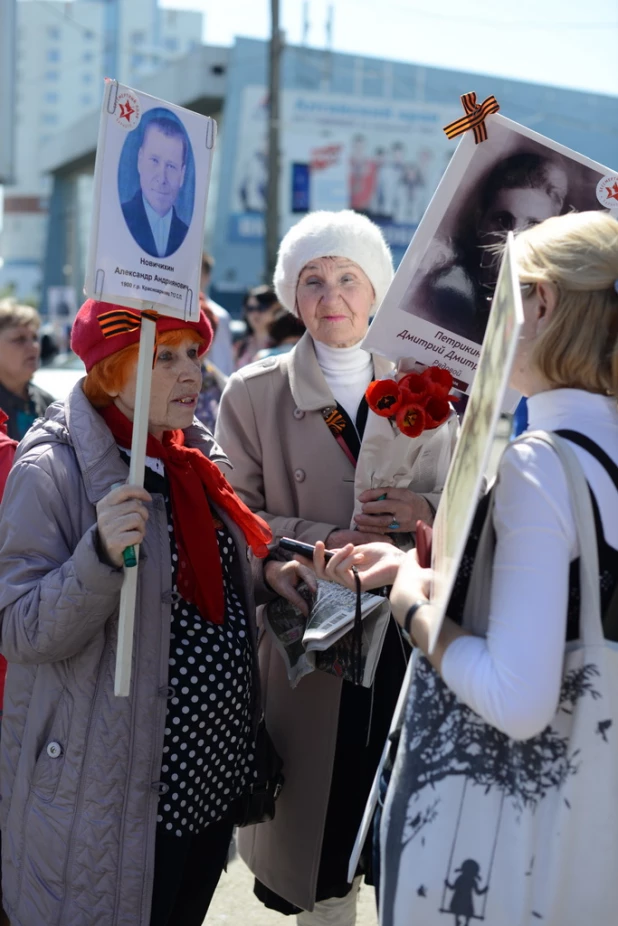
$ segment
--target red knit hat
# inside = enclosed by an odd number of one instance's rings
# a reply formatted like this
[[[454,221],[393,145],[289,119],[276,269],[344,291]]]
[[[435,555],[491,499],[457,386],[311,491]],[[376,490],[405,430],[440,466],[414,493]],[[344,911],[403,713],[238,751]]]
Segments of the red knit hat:
[[[132,344],[138,343],[140,336],[140,314],[137,310],[114,304],[88,299],[82,306],[76,316],[71,332],[71,348],[84,362],[88,373],[98,362]],[[185,328],[196,332],[204,342],[199,349],[200,356],[207,351],[211,344],[213,335],[211,326],[204,312],[200,310],[199,322],[190,323],[178,318],[161,315],[157,318],[157,333]]]

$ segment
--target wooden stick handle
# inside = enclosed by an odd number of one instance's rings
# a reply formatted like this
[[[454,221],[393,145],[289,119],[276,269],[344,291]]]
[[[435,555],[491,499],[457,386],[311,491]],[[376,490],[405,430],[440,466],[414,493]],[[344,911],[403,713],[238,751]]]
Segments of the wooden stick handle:
[[[136,400],[135,404],[129,478],[129,484],[142,487],[144,482],[144,472],[148,427],[153,355],[157,322],[143,315],[141,327],[137,374]],[[134,624],[138,574],[138,565],[126,568],[120,599],[118,635],[114,692],[116,696],[126,697],[130,694]],[[139,545],[134,546],[136,560],[139,555]]]

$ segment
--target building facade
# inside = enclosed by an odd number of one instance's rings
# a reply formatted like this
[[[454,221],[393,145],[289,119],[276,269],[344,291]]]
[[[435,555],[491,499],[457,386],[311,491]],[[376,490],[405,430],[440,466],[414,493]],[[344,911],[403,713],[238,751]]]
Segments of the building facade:
[[[474,89],[480,101],[494,93],[504,115],[617,171],[618,167],[618,98],[482,75],[292,46],[285,50],[282,69],[280,206],[282,234],[309,209],[355,208],[369,214],[382,228],[398,264],[458,142],[447,140],[442,127],[463,114],[459,95]],[[215,225],[217,232],[211,243],[215,258],[213,297],[227,306],[237,307],[243,290],[262,281],[264,262],[264,234],[267,134],[267,46],[257,41],[239,38],[230,52]]]
[[[158,9],[157,0],[76,0],[69,2],[54,0],[21,0],[17,3],[15,129],[15,183],[4,188],[3,228],[0,243],[0,289],[11,285],[21,298],[38,298],[41,289],[43,257],[45,252],[52,181],[42,168],[42,157],[50,141],[85,113],[98,110],[102,96],[103,79],[112,76],[130,85],[135,85],[170,61],[184,55],[201,42],[202,18],[201,13]]]
[[[618,165],[618,98],[481,75],[306,48],[287,46],[283,56],[280,178],[280,235],[308,210],[354,208],[369,214],[382,228],[398,264],[458,142],[447,140],[442,127],[461,114],[460,94],[474,89],[481,100],[494,93],[504,115],[617,171]],[[205,245],[215,256],[212,296],[232,311],[239,313],[245,289],[264,281],[264,229],[266,186],[267,72],[268,44],[257,40],[237,39],[231,48],[201,46],[132,82],[142,91],[215,118],[219,128],[207,212]],[[50,215],[42,251],[37,252],[39,264],[44,251],[43,309],[47,286],[72,285],[80,302],[92,207],[92,186],[99,116],[95,109],[53,136],[40,151],[39,168],[44,174]]]

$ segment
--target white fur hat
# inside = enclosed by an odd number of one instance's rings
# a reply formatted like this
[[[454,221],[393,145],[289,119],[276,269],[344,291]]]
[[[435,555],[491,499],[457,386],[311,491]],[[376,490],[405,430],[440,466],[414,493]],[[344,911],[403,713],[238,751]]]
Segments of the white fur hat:
[[[317,211],[309,213],[289,230],[281,242],[273,281],[277,296],[282,305],[292,313],[297,314],[296,293],[299,275],[307,262],[320,257],[344,257],[355,262],[365,272],[375,291],[374,311],[379,307],[393,278],[393,267],[391,253],[379,227],[365,216],[350,210],[335,211]]]

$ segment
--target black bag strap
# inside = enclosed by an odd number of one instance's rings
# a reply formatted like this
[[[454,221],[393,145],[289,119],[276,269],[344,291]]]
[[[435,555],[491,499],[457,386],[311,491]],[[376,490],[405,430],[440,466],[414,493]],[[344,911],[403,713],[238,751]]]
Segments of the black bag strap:
[[[567,429],[562,429],[555,432],[560,436],[581,447],[593,456],[605,469],[618,491],[618,466],[596,442],[579,432]],[[618,641],[618,581],[610,602],[603,616],[603,629],[605,638],[611,640]],[[598,506],[591,490],[594,511],[597,528],[603,536]]]
[[[618,491],[618,466],[598,444],[586,436],[578,432],[566,428],[555,431],[556,434],[581,447],[589,453],[604,467]]]
[[[603,629],[605,638],[614,641],[618,641],[618,583],[617,583],[610,602],[603,617]]]

